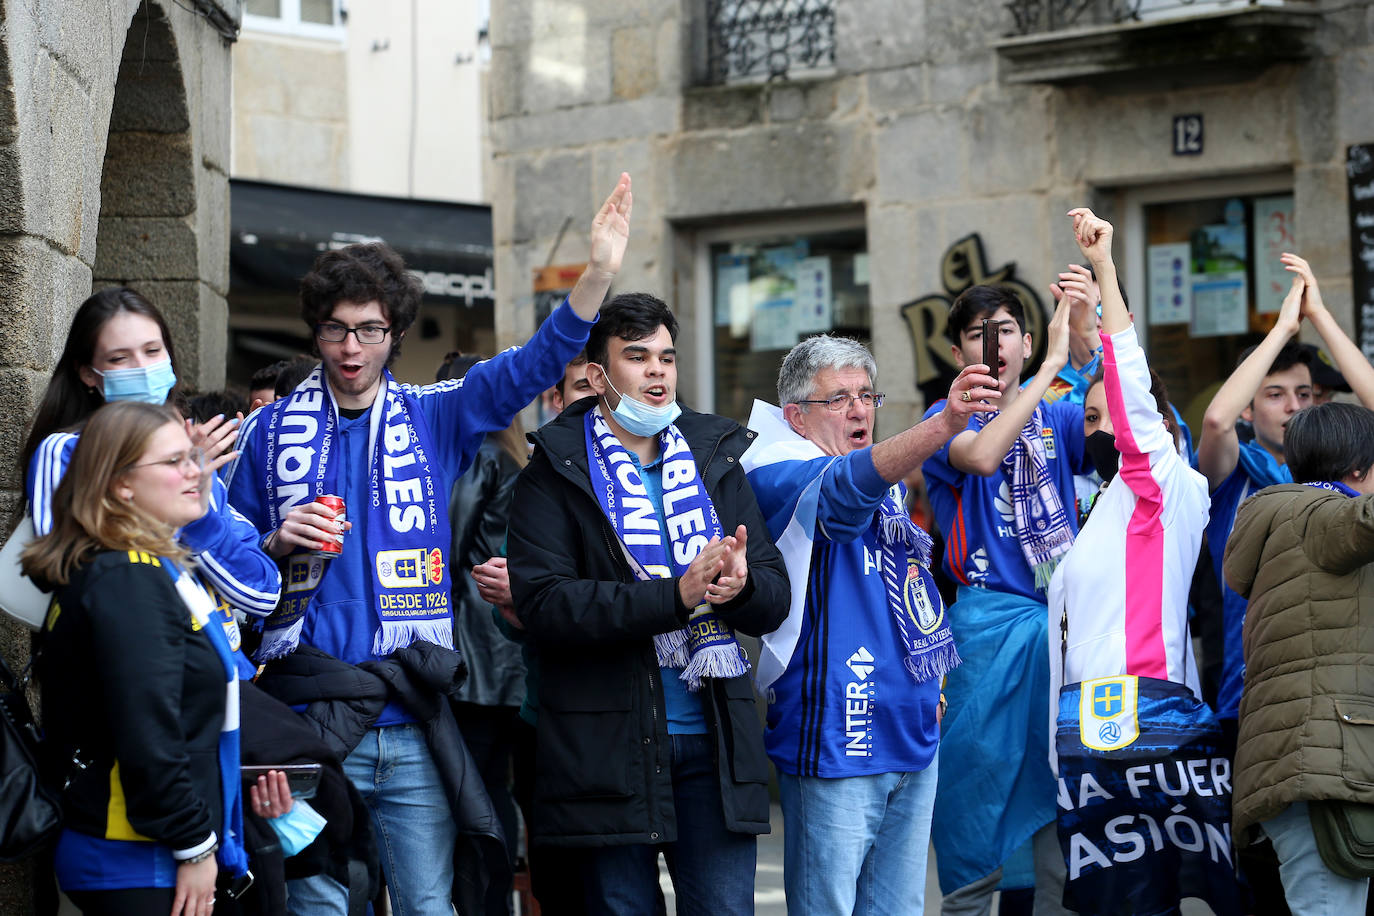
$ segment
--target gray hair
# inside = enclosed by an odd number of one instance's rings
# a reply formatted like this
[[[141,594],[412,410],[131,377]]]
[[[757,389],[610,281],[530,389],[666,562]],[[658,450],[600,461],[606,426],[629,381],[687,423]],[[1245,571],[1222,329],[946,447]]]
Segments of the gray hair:
[[[816,374],[826,369],[862,369],[868,374],[870,385],[877,385],[877,365],[871,353],[864,345],[853,339],[822,334],[803,340],[791,349],[784,359],[779,374],[777,386],[780,406],[807,399],[813,394]]]

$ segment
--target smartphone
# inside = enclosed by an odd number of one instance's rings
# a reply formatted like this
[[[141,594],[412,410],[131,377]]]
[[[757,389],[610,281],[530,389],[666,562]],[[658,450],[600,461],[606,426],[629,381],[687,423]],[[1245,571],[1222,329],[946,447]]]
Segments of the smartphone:
[[[321,765],[317,763],[267,766],[263,765],[241,765],[241,774],[245,787],[256,782],[259,776],[275,770],[286,774],[291,795],[295,798],[307,799],[315,795],[320,779]]]
[[[1000,379],[998,367],[999,361],[999,330],[1002,320],[988,318],[982,321],[982,347],[983,363],[989,367],[989,374]]]

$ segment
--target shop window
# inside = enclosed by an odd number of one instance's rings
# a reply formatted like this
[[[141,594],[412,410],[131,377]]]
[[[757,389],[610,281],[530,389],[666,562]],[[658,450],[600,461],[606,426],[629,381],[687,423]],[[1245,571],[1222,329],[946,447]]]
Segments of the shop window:
[[[1197,435],[1202,415],[1217,387],[1233,370],[1240,354],[1270,330],[1292,279],[1279,261],[1280,254],[1297,248],[1292,194],[1215,198],[1144,206],[1146,249],[1146,304],[1136,307],[1137,320],[1147,320],[1151,367],[1164,379],[1173,401]]]
[[[776,381],[782,358],[799,340],[820,333],[848,336],[869,344],[871,332],[866,236],[863,229],[838,230],[709,245],[714,356],[715,412],[745,422],[755,398],[776,403]]]

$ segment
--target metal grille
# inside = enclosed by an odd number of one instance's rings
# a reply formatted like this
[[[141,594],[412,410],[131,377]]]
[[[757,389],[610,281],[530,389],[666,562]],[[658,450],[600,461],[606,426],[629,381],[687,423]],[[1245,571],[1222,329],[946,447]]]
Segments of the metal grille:
[[[833,69],[835,48],[835,16],[833,0],[707,0],[707,82],[716,83],[785,80],[802,73],[824,72]]]
[[[1005,4],[1013,19],[1013,35],[1026,35],[1072,28],[1181,17],[1249,6],[1282,6],[1281,0],[1011,0]]]

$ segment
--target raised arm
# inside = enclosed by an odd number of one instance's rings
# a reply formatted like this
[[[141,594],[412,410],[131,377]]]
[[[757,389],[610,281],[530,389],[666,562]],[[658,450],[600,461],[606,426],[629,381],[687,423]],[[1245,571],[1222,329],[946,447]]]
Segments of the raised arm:
[[[1198,469],[1208,479],[1209,489],[1216,489],[1233,471],[1239,459],[1239,440],[1234,427],[1242,412],[1254,398],[1279,351],[1299,331],[1304,284],[1302,276],[1295,276],[1290,290],[1284,300],[1276,324],[1256,348],[1226,380],[1214,396],[1204,415],[1202,432],[1198,446]]]
[[[594,321],[600,306],[621,266],[628,242],[632,204],[631,179],[628,173],[622,172],[617,185],[595,216],[591,230],[589,263],[569,296],[569,303],[578,316],[587,321]]]
[[[1308,319],[1321,337],[1342,375],[1365,407],[1374,409],[1374,369],[1361,351],[1345,333],[1324,305],[1316,279],[1307,261],[1295,254],[1285,253],[1280,258],[1286,269],[1302,279],[1304,284],[1301,315]]]
[[[980,431],[967,430],[956,435],[949,447],[950,463],[960,471],[987,477],[995,472],[1023,429],[1048,388],[1067,361],[1068,351],[1070,304],[1068,297],[1062,297],[1049,324],[1047,352],[1039,370],[1028,385],[1016,394],[1014,401],[996,416]]]
[[[1134,333],[1130,316],[1120,292],[1111,251],[1113,227],[1086,208],[1070,210],[1077,244],[1102,282],[1102,338],[1104,346],[1104,383],[1118,450],[1124,455],[1152,454],[1166,460],[1171,456],[1180,461],[1151,391],[1149,368]],[[1123,471],[1123,477],[1138,494],[1142,492],[1140,475],[1132,471]],[[1158,461],[1152,460],[1140,468],[1147,478]],[[1146,488],[1157,492],[1159,487],[1146,484]]]
[[[962,370],[952,384],[943,411],[873,446],[872,459],[875,471],[890,484],[905,479],[954,436],[964,431],[972,414],[995,412],[1001,396],[999,381],[989,374],[986,366],[972,364]]]

